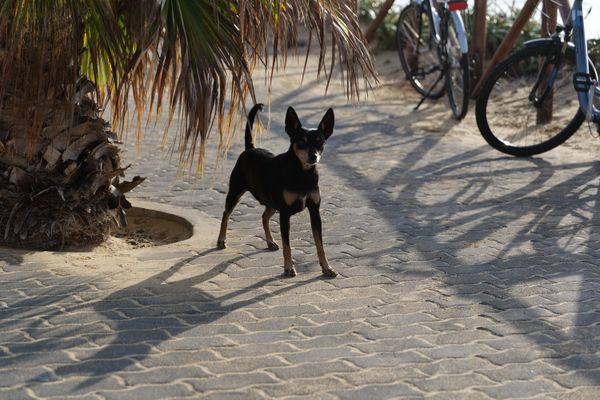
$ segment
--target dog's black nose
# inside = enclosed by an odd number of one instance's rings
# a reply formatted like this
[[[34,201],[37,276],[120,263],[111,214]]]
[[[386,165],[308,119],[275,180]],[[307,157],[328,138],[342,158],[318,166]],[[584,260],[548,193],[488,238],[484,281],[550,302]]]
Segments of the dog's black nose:
[[[317,161],[317,154],[315,153],[309,153],[308,156],[308,162],[312,164],[316,163]]]

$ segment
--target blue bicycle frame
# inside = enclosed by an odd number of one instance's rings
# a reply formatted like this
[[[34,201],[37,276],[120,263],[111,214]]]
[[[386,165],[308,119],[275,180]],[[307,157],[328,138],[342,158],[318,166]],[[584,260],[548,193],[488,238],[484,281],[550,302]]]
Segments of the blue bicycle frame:
[[[582,4],[583,0],[574,0],[569,19],[566,25],[565,30],[567,34],[565,45],[568,44],[569,35],[572,30],[576,54],[576,74],[574,78],[574,85],[578,95],[579,103],[581,108],[586,114],[587,120],[596,123],[600,123],[600,110],[594,106],[593,99],[595,95],[600,95],[600,90],[597,86],[597,82],[591,79],[588,61],[588,53],[587,44],[585,36]]]

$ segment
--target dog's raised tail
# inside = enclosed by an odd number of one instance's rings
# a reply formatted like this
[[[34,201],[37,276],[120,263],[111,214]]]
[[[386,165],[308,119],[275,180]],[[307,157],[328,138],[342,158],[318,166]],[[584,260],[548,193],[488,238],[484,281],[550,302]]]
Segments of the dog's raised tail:
[[[259,103],[254,105],[248,114],[247,123],[245,131],[245,149],[251,149],[255,147],[252,135],[252,129],[255,118],[257,113],[263,109],[263,103]]]

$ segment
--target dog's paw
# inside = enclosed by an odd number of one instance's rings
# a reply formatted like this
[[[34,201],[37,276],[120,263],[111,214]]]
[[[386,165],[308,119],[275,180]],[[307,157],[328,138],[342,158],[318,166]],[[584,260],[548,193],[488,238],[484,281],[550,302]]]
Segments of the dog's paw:
[[[322,268],[322,273],[325,277],[334,278],[339,274],[333,269],[329,267],[330,268]]]
[[[219,240],[217,243],[217,248],[220,249],[225,249],[226,247],[225,241],[223,240]]]
[[[279,247],[277,243],[273,241],[271,242],[267,242],[268,248],[271,251],[275,251],[279,250]]]
[[[287,277],[293,277],[297,276],[297,273],[294,267],[292,267],[288,269],[284,269],[284,276]]]

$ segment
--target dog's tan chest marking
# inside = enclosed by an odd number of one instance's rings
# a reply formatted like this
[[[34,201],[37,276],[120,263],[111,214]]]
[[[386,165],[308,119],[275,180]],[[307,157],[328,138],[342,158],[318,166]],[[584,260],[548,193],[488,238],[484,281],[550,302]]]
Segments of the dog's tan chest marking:
[[[307,196],[301,194],[288,191],[284,189],[283,192],[283,196],[285,204],[289,207],[290,207],[298,202],[301,202],[303,209],[305,204]]]
[[[290,207],[298,203],[300,203],[302,210],[305,207],[307,198],[311,200],[315,204],[320,204],[320,194],[319,190],[315,190],[311,192],[307,195],[305,194],[295,193],[284,189],[283,194],[284,201],[287,206]]]

